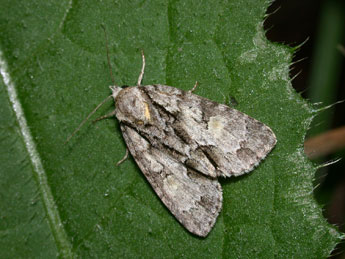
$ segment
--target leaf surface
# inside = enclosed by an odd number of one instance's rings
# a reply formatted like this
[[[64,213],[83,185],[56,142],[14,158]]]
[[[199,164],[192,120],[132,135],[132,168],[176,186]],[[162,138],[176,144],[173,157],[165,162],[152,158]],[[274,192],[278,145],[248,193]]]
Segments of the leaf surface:
[[[304,136],[315,113],[311,105],[291,88],[289,69],[294,49],[273,43],[266,39],[262,24],[269,1],[103,1],[98,3],[86,1],[3,1],[0,17],[0,38],[2,86],[1,93],[2,124],[1,159],[4,166],[1,172],[0,208],[1,246],[13,248],[1,257],[20,256],[30,251],[33,257],[49,257],[56,254],[65,257],[162,257],[245,258],[300,257],[311,258],[328,256],[339,239],[339,233],[323,219],[321,208],[314,199],[312,181],[317,166],[308,161],[303,152]],[[166,84],[189,91],[197,80],[199,85],[195,93],[221,103],[233,98],[238,104],[235,108],[267,124],[275,132],[278,142],[272,153],[250,174],[236,178],[221,180],[224,193],[223,209],[212,232],[204,239],[193,236],[182,227],[163,205],[143,176],[132,157],[118,167],[114,165],[123,157],[126,148],[116,119],[104,120],[96,124],[88,123],[69,143],[63,144],[67,137],[97,104],[110,94],[108,85],[112,84],[107,63],[102,23],[107,30],[112,68],[117,85],[135,85],[141,68],[140,50],[144,50],[146,58],[144,84]],[[115,109],[110,101],[98,111],[94,119]],[[22,108],[22,115],[15,108],[17,104]],[[18,231],[26,238],[18,240]],[[32,200],[36,201],[35,206],[29,206]],[[26,123],[22,124],[18,118],[22,118]]]

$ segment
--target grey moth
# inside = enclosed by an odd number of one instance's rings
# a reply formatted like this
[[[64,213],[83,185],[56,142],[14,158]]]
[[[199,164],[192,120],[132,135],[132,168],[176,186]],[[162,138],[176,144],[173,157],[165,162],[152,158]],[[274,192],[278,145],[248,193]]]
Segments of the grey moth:
[[[128,87],[110,86],[115,104],[115,110],[110,114],[101,118],[115,115],[119,122],[122,133],[127,146],[126,156],[118,164],[125,160],[129,151],[140,169],[160,199],[181,224],[189,231],[194,234],[203,237],[207,236],[214,225],[222,207],[222,189],[217,177],[238,176],[251,171],[272,149],[276,143],[276,137],[272,130],[264,124],[235,109],[199,96],[192,93],[197,84],[189,92],[173,87],[159,84],[141,86],[145,65],[145,58],[142,52],[143,64],[137,86]],[[90,117],[92,112],[77,129]]]

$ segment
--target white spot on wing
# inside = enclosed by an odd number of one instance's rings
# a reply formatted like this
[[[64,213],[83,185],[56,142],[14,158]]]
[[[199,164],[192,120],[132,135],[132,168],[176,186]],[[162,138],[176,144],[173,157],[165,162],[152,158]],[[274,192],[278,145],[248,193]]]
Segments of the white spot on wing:
[[[217,115],[218,116],[210,117],[208,124],[208,129],[216,138],[220,138],[223,134],[224,128],[226,124],[225,120],[224,122],[224,117]]]

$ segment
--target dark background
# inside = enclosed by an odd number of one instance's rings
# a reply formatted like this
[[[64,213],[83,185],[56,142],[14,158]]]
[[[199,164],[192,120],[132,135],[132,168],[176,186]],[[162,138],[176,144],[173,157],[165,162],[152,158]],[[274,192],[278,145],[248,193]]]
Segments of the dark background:
[[[332,107],[322,112],[315,118],[307,135],[307,139],[340,127],[345,126],[345,103],[335,103],[345,99],[345,0],[276,0],[267,11],[267,18],[264,24],[267,38],[272,41],[282,43],[293,47],[300,46],[294,57],[294,62],[291,68],[292,85],[304,98],[308,99],[313,103],[320,103],[317,107],[321,107],[334,104]],[[344,233],[345,231],[345,151],[344,145],[340,150],[336,150],[328,155],[312,160],[316,163],[323,164],[342,158],[339,162],[320,168],[315,177],[315,188],[314,195],[318,202],[323,205],[324,215],[330,223],[335,225]],[[345,258],[345,246],[343,242],[331,253],[336,258]]]

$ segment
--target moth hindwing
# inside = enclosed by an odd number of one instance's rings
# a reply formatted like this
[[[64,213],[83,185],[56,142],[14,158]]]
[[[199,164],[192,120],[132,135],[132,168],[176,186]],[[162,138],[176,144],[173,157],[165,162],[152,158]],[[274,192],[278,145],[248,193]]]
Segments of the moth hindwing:
[[[196,84],[191,91],[185,91],[169,86],[159,84],[142,86],[141,82],[144,74],[145,60],[142,52],[143,64],[137,86],[123,88],[116,86],[111,86],[112,96],[115,102],[115,111],[110,115],[115,115],[119,121],[121,130],[127,146],[126,155],[118,164],[124,161],[129,151],[158,196],[180,223],[190,232],[203,237],[207,236],[214,225],[222,207],[222,189],[217,178],[222,177],[238,176],[250,171],[272,150],[276,143],[276,137],[269,127],[245,114],[227,106],[193,94]],[[99,106],[83,122],[72,135],[77,131]]]

